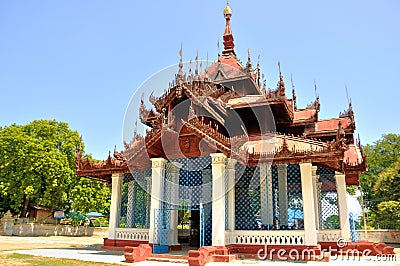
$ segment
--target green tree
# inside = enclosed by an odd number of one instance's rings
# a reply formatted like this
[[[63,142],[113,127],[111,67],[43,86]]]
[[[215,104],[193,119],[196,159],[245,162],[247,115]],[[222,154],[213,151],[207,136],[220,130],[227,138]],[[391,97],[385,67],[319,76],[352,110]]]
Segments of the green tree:
[[[400,201],[400,156],[398,156],[397,161],[394,162],[393,165],[387,168],[378,175],[376,182],[373,189],[374,200],[379,203],[382,202],[395,200],[396,201]]]
[[[27,125],[22,126],[13,124],[0,130],[0,194],[2,198],[3,208],[10,209],[25,216],[29,203],[31,202],[51,207],[67,207],[70,196],[69,192],[74,182],[74,161],[76,148],[80,143],[80,139],[78,133],[69,129],[68,124],[54,121],[37,120]]]
[[[386,169],[390,167],[397,161],[400,154],[400,135],[394,134],[387,134],[377,141],[371,145],[369,144],[364,147],[364,150],[367,156],[368,164],[368,171],[361,175],[360,182],[362,189],[363,189],[365,201],[368,208],[375,210],[377,209],[377,204],[381,203],[377,200],[376,195],[374,192],[374,187],[377,182],[379,174]]]
[[[100,212],[104,214],[109,214],[110,210],[111,188],[106,186],[104,182],[89,179],[81,177],[76,185],[72,190],[72,208],[77,211],[79,211],[84,213],[94,211]]]
[[[378,217],[379,215],[379,220],[375,222],[378,223],[379,227],[382,228],[396,229],[400,229],[400,202],[398,201],[386,201],[379,203],[377,206],[378,211],[377,212]]]
[[[109,189],[95,181],[79,178],[75,174],[75,162],[77,147],[81,147],[82,153],[84,148],[77,131],[71,130],[67,123],[50,120],[36,120],[26,125],[11,125],[0,129],[0,207],[5,210],[9,209],[25,217],[29,203],[43,205],[53,208],[57,207],[69,210],[75,202],[75,210],[84,211],[88,208],[95,210],[107,211],[107,203],[109,206]],[[82,199],[89,194],[91,201],[85,203],[85,209]]]
[[[386,216],[385,212],[396,210],[396,202],[400,202],[400,177],[399,173],[400,169],[400,135],[394,134],[387,134],[371,145],[366,145],[364,148],[368,161],[368,172],[361,175],[360,180],[360,184],[364,193],[364,199],[368,212],[368,217],[367,221],[373,226],[377,227],[381,225],[383,220],[386,220],[386,226],[396,219],[393,215]]]

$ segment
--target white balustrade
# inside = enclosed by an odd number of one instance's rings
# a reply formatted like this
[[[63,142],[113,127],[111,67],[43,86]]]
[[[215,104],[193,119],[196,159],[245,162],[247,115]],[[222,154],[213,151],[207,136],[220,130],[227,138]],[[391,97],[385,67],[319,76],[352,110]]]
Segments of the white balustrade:
[[[149,229],[126,228],[125,228],[117,228],[115,229],[116,239],[121,240],[129,240],[148,241],[149,239]]]
[[[304,245],[304,240],[305,234],[303,230],[283,231],[278,230],[276,231],[251,231],[237,230],[233,231],[225,231],[227,243],[232,244],[238,244],[261,245]]]
[[[340,237],[341,239],[341,230],[319,230],[317,236],[317,240],[320,242],[336,242]]]

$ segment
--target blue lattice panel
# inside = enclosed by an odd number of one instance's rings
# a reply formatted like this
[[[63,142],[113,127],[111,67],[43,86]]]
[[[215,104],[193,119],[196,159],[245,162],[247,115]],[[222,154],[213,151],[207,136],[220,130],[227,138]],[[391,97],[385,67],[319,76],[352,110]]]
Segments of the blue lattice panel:
[[[252,167],[236,164],[235,207],[235,230],[279,230],[303,229],[303,206],[301,184],[301,177],[299,165],[288,165],[285,172],[284,167],[282,171],[288,175],[282,174],[282,178],[278,179],[278,167],[274,165],[270,167],[271,176],[268,182],[271,182],[271,187],[263,189],[264,193],[268,193],[267,197],[261,198],[260,181],[264,180],[261,184],[266,186],[265,176],[260,177],[260,167]],[[262,204],[267,204],[266,198],[272,199],[270,205],[263,210],[265,220],[268,221],[265,217],[270,217],[271,224],[264,224],[260,214]],[[263,173],[269,175],[264,169]],[[264,198],[264,202],[260,201]]]
[[[278,175],[278,169],[277,165],[272,165],[272,188],[273,208],[273,221],[276,223],[279,213],[279,194]],[[276,225],[274,224],[270,224],[272,225],[268,225],[266,226],[270,229],[277,229]]]
[[[321,229],[340,229],[340,223],[338,207],[338,200],[336,187],[335,172],[331,170],[319,167],[317,169],[317,175],[319,175],[319,185],[318,183],[319,191],[318,195],[320,207],[319,205],[320,218],[319,225]]]
[[[288,164],[287,167],[287,184],[288,212],[288,223],[287,225],[289,229],[303,229],[304,224],[303,221],[304,217],[303,208],[303,201],[302,192],[301,179],[300,166],[297,164]]]
[[[155,211],[155,226],[154,233],[153,244],[158,245],[169,245],[170,220],[171,219],[170,214],[170,210],[160,209],[156,210]]]
[[[145,175],[145,172],[137,171],[132,174],[130,173],[124,175],[124,181],[122,186],[121,195],[120,220],[119,227],[124,228],[149,228],[150,195],[142,186],[146,186],[147,184],[137,182],[140,180],[146,180],[140,177]]]
[[[200,246],[211,246],[212,244],[212,203],[206,203],[205,205],[201,204],[200,213]]]
[[[254,230],[258,229],[257,219],[259,218],[260,206],[260,176],[259,167],[255,167],[243,166],[237,163],[236,167],[237,173],[235,179],[236,179],[235,190],[235,230]],[[240,175],[241,171],[244,174]]]

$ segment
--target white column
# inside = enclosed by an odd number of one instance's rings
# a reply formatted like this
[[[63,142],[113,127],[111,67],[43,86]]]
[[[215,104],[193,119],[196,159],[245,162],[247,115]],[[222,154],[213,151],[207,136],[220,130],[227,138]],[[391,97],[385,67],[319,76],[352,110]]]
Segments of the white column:
[[[227,205],[228,211],[228,226],[231,231],[235,230],[235,173],[235,167],[237,160],[228,158],[227,161],[227,170],[226,168],[227,174],[227,182],[228,194],[226,195],[228,198],[228,207]]]
[[[149,243],[154,243],[155,217],[155,210],[159,210],[161,208],[162,196],[162,182],[164,178],[164,167],[165,159],[161,158],[152,158],[152,182],[150,212],[150,220],[149,239]]]
[[[128,200],[127,204],[126,223],[126,227],[128,228],[132,228],[133,222],[133,206],[135,194],[135,180],[132,180],[132,181],[128,183]]]
[[[170,232],[169,239],[170,245],[179,245],[178,238],[178,209],[179,187],[179,168],[178,168],[173,165],[169,168],[171,178],[169,186],[170,187],[169,191],[171,194],[171,200],[170,204],[172,204],[173,210],[170,210]]]
[[[338,204],[340,221],[341,233],[341,237],[345,239],[346,240],[351,240],[350,227],[348,215],[347,201],[346,194],[346,186],[345,175],[341,173],[337,172],[335,172],[336,185],[338,200]]]
[[[312,166],[312,180],[314,197],[314,201],[315,219],[316,229],[319,229],[319,204],[320,206],[319,199],[319,193],[318,193],[320,185],[319,187],[319,185],[318,178],[319,180],[319,175],[316,174],[317,168],[317,166]]]
[[[302,190],[303,202],[304,221],[305,241],[304,245],[317,245],[317,233],[315,219],[314,198],[312,176],[312,167],[311,163],[305,163],[301,164],[300,163],[301,179]]]
[[[212,246],[225,246],[225,188],[224,183],[225,175],[226,155],[219,153],[210,154],[212,161],[212,183],[213,181],[212,190]]]
[[[278,165],[278,179],[279,199],[279,225],[287,225],[288,223],[288,208],[287,187],[287,166],[288,165],[284,164],[282,165]]]
[[[119,227],[120,212],[121,204],[121,192],[122,184],[124,176],[123,174],[113,174],[111,178],[112,178],[112,191],[111,198],[110,213],[109,226],[108,235],[108,239],[116,239],[116,233],[115,229]]]

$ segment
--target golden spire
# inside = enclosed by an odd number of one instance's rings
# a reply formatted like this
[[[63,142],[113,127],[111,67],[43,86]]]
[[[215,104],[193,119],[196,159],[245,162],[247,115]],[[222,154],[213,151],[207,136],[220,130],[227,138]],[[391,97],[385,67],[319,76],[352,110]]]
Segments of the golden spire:
[[[224,16],[230,15],[229,16],[233,15],[232,14],[232,11],[230,7],[229,6],[229,1],[227,1],[226,6],[223,12]]]
[[[231,29],[230,24],[230,19],[232,15],[232,11],[229,6],[229,3],[227,2],[226,6],[223,13],[226,21],[225,30],[224,29],[223,39],[224,49],[222,53],[223,55],[227,55],[231,54],[236,55],[234,51],[234,40]]]

